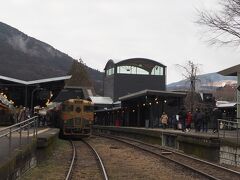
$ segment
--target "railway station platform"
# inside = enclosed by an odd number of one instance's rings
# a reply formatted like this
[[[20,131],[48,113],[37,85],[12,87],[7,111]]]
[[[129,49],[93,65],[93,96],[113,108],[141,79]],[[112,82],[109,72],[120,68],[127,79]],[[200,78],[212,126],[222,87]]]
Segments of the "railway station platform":
[[[46,128],[40,127],[42,128],[37,128],[37,136],[34,128],[30,128],[29,131],[23,129],[21,132],[21,136],[19,131],[16,131],[11,134],[11,143],[9,143],[10,139],[9,135],[4,137],[0,138],[0,176],[4,179],[14,179],[18,177],[20,172],[26,170],[27,166],[29,166],[36,161],[35,156],[35,152],[37,148],[44,148],[50,145],[54,140],[54,139],[58,137],[59,130],[55,128]],[[1,132],[5,127],[0,127],[0,137],[3,132]]]
[[[182,132],[181,130],[167,129],[153,128],[131,127],[102,126],[94,125],[93,128],[93,133],[96,134],[106,133],[109,134],[128,137],[145,141],[151,143],[169,147],[174,149],[185,153],[191,155],[213,162],[222,163],[232,165],[236,165],[240,166],[240,141],[238,136],[237,131],[220,131],[219,134],[211,131],[207,132],[195,132],[193,129],[189,132]]]

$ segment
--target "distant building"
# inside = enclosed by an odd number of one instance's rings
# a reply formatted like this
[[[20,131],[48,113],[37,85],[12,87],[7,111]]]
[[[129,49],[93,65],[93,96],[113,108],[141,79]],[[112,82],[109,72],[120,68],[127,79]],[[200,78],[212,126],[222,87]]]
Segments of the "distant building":
[[[93,95],[92,92],[92,91],[91,87],[87,88],[89,87],[73,86],[65,86],[60,92],[57,97],[52,101],[57,102],[63,102],[70,99],[87,99],[88,97]]]
[[[113,107],[113,102],[111,98],[110,97],[94,96],[89,96],[88,100],[90,100],[94,105],[94,110],[104,109]]]
[[[237,112],[237,104],[236,102],[222,101],[217,101],[216,103],[216,107],[218,107],[221,111],[223,116],[221,118],[229,120],[232,120],[236,118]]]
[[[71,78],[65,80],[65,85],[64,87],[58,95],[53,101],[56,102],[61,102],[65,101],[69,99],[77,99],[75,98],[84,99],[88,99],[90,95],[91,96],[95,96],[96,95],[90,77],[89,77],[84,65],[80,62],[76,61],[74,61],[71,68],[69,73],[71,76]]]
[[[225,69],[219,72],[218,73],[225,76],[237,76],[238,82],[237,87],[238,85],[237,98],[237,114],[238,122],[240,122],[240,64],[237,65],[226,69]]]
[[[109,60],[106,65],[104,71],[105,69],[104,82],[104,96],[111,97],[114,101],[118,101],[119,97],[120,97],[146,89],[152,89],[156,90],[165,91],[166,89],[166,66],[160,63],[153,60],[142,58],[131,58],[133,59],[128,59],[120,61],[115,63],[113,60]]]

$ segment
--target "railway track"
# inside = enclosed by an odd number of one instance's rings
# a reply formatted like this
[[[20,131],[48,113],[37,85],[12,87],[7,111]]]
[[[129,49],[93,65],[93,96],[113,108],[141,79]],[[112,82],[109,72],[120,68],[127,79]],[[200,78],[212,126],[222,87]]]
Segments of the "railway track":
[[[72,157],[68,172],[66,176],[65,180],[74,179],[101,179],[108,180],[108,176],[106,170],[102,161],[99,155],[95,149],[86,141],[82,139],[81,141],[71,141],[72,147]],[[82,174],[86,174],[84,175],[82,177]]]
[[[192,171],[208,179],[221,180],[239,180],[240,178],[240,172],[229,169],[216,164],[212,163],[196,158],[187,155],[182,153],[177,152],[173,150],[167,148],[156,146],[142,142],[140,141],[122,137],[99,135],[102,137],[113,139],[127,144],[147,152],[158,156],[159,157],[166,159]]]

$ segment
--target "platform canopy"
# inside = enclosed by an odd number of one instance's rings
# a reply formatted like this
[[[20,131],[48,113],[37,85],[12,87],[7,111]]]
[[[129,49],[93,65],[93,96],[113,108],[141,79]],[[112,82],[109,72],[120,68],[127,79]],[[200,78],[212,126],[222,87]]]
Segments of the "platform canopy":
[[[95,96],[89,96],[89,99],[95,104],[109,104],[107,105],[113,104],[113,100],[109,97]]]
[[[29,81],[20,77],[16,78],[0,75],[0,92],[3,96],[4,94],[8,100],[13,102],[15,106],[21,106],[30,107],[32,102],[33,106],[38,105],[45,105],[49,98],[55,98],[60,91],[64,86],[64,81],[71,78],[71,75],[69,75],[58,77],[53,77],[42,79],[33,79],[33,78]]]
[[[231,67],[218,72],[220,74],[224,76],[237,76],[238,73],[240,73],[240,64],[239,64],[235,66],[233,66]]]
[[[130,99],[137,98],[143,96],[148,96],[148,95],[167,97],[185,97],[186,95],[186,93],[180,92],[165,91],[151,90],[145,89],[147,90],[144,90],[134,93],[124,96],[119,98],[121,101]]]

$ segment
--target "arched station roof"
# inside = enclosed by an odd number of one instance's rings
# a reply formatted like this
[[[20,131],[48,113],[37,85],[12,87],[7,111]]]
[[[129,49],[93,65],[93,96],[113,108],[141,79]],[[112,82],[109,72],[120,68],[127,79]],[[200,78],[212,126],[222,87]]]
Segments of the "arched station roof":
[[[131,58],[129,59],[124,60],[114,63],[115,62],[111,59],[109,60],[106,65],[104,69],[105,70],[111,68],[115,66],[133,66],[141,68],[149,72],[151,72],[152,69],[157,65],[163,67],[167,67],[161,63],[158,62],[150,59],[142,58]]]

